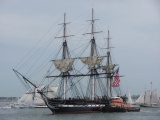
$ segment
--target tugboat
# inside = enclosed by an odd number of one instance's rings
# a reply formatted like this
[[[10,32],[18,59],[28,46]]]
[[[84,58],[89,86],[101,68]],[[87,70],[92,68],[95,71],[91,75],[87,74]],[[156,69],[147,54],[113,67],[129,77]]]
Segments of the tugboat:
[[[137,106],[130,104],[126,103],[126,101],[120,97],[115,97],[111,99],[111,104],[110,102],[111,108],[111,113],[113,110],[113,112],[117,111],[115,112],[121,112],[119,111],[124,112],[139,112],[140,111],[140,107],[138,106]]]

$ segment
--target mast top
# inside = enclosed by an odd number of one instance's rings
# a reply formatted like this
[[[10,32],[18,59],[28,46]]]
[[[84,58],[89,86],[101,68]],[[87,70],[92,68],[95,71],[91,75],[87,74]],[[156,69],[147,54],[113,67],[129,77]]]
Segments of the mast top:
[[[66,31],[67,25],[68,24],[72,22],[68,22],[67,24],[66,19],[66,13],[64,13],[64,22],[58,25],[63,25],[63,36],[57,37],[54,38],[63,38],[63,42],[66,42],[66,38],[71,36],[75,36],[73,35],[66,35]]]
[[[107,47],[109,53],[110,50],[110,41],[111,37],[110,39],[110,33],[108,29],[108,37],[107,38],[108,46]]]
[[[110,53],[110,48],[114,48],[115,47],[111,47],[110,44],[110,39],[111,39],[110,35],[110,31],[108,29],[108,34],[107,38],[104,39],[107,39],[107,48],[106,48],[108,53],[109,51]]]
[[[87,20],[91,22],[91,33],[86,33],[82,35],[91,34],[91,38],[94,39],[94,34],[102,32],[103,31],[96,32],[95,29],[95,21],[100,19],[94,19],[94,9],[92,7],[92,15],[91,20]]]

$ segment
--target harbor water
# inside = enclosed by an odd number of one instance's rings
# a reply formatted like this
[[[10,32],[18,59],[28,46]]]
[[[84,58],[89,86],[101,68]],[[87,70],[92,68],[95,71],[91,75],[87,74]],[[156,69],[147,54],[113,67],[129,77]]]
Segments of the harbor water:
[[[99,113],[81,114],[63,114],[53,115],[51,111],[47,108],[26,108],[22,109],[18,108],[11,108],[4,106],[6,107],[4,107],[1,102],[0,109],[0,120],[160,120],[160,108],[141,108],[141,111],[139,112],[134,112],[116,113]]]

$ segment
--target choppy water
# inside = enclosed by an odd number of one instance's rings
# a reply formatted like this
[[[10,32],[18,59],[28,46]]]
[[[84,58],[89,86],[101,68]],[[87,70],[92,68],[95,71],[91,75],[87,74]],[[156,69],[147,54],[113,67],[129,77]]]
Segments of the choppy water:
[[[82,114],[65,114],[53,115],[49,109],[47,108],[35,108],[29,109],[31,108],[21,109],[1,108],[0,108],[0,120],[160,120],[160,108],[141,108],[141,111],[139,112],[135,112],[117,113],[100,113]]]

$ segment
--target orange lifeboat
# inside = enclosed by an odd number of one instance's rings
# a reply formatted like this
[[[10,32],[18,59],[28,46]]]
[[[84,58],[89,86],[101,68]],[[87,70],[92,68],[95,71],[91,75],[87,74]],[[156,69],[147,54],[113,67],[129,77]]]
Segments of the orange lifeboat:
[[[123,101],[124,100],[120,97],[113,97],[112,99],[111,97],[110,105],[113,107],[119,107],[126,108],[126,109],[131,107],[131,104],[129,104]]]

